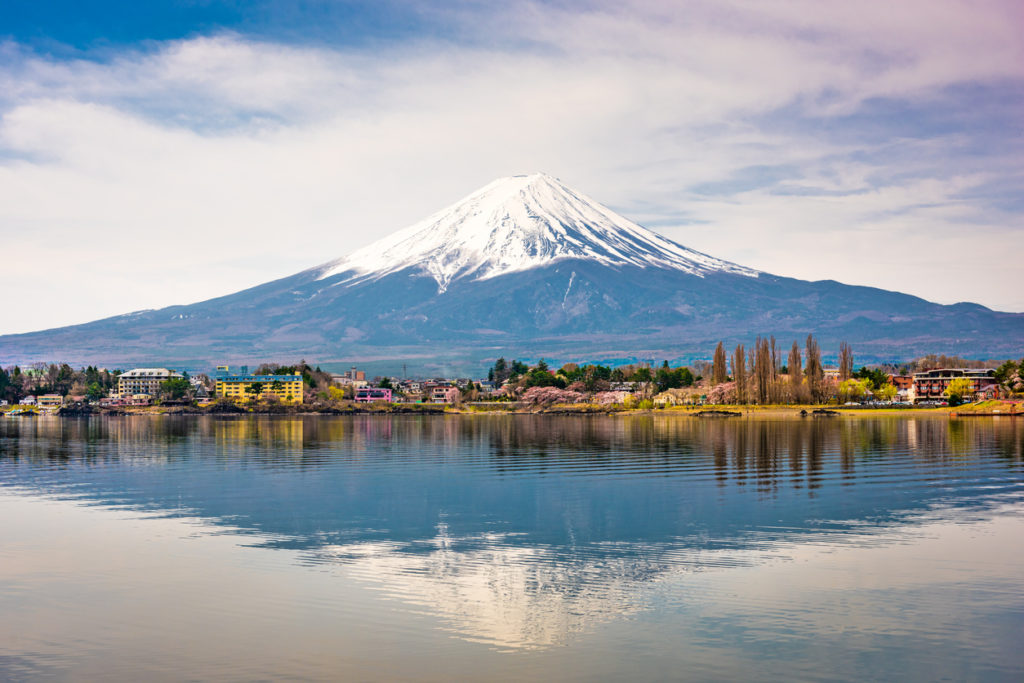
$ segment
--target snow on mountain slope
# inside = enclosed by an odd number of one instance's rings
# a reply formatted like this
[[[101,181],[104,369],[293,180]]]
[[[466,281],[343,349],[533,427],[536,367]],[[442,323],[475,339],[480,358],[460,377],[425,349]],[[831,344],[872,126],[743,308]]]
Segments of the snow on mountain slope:
[[[498,179],[455,204],[407,228],[375,242],[343,258],[319,267],[318,280],[349,272],[354,274],[338,284],[350,284],[376,279],[410,267],[432,276],[443,293],[456,278],[485,279],[546,265],[554,261],[568,258],[589,260],[608,265],[626,265],[672,269],[699,276],[715,271],[757,277],[759,272],[686,248],[643,228],[543,173]]]

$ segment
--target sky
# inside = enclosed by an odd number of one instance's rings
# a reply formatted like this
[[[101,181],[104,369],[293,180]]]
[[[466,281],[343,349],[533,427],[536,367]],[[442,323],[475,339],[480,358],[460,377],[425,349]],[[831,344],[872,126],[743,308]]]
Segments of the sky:
[[[770,273],[812,280],[830,279],[906,292],[942,303],[974,301],[998,310],[1024,311],[1024,5],[1018,0],[900,0],[823,3],[818,0],[537,2],[239,1],[5,1],[0,11],[0,289],[4,294],[0,334],[32,331],[223,295],[333,260],[443,208],[498,177],[542,171],[685,246]]]

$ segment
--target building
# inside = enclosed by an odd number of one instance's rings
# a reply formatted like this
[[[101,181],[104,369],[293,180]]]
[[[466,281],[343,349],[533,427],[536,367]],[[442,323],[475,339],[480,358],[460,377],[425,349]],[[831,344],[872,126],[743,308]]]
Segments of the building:
[[[889,381],[897,388],[897,393],[896,397],[899,402],[913,403],[916,396],[914,388],[914,379],[912,376],[898,375],[889,375]]]
[[[183,375],[166,368],[136,368],[119,375],[117,393],[121,395],[127,395],[146,394],[152,396],[158,395],[162,383],[170,379],[183,377]]]
[[[40,408],[57,408],[63,405],[63,397],[58,394],[47,394],[38,396],[36,400],[37,404]]]
[[[356,390],[363,388],[368,387],[369,383],[366,379],[365,372],[357,370],[354,365],[350,370],[340,374],[331,374],[332,383],[345,387],[350,387]]]
[[[461,393],[456,386],[448,385],[436,385],[430,387],[427,396],[430,403],[444,403],[448,404],[455,403],[458,399]]]
[[[998,384],[994,376],[995,369],[935,369],[913,375],[914,402],[946,400],[945,391],[954,379],[967,378],[971,383],[971,396],[967,397],[972,399],[977,395],[987,392],[989,387],[994,387]]]
[[[241,374],[231,374],[229,366],[218,366],[215,392],[216,396],[230,398],[236,400],[247,400],[253,398],[264,398],[268,396],[275,396],[283,403],[301,403],[303,399],[303,379],[301,375],[260,375],[248,374],[248,367],[243,365]]]
[[[365,372],[357,370],[354,365],[349,371],[347,371],[340,376],[354,382],[361,382],[366,380]]]
[[[356,390],[354,401],[363,403],[376,402],[393,402],[393,396],[392,389],[388,388],[372,387],[363,387]]]

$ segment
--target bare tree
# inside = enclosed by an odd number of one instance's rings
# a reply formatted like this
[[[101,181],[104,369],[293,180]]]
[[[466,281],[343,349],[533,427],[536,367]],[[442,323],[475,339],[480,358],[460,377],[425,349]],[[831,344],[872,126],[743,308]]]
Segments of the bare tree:
[[[723,343],[719,342],[714,352],[711,382],[712,386],[726,382],[728,377],[726,354]]]
[[[754,384],[754,390],[757,402],[763,404],[768,403],[773,372],[772,351],[768,340],[758,337],[755,343],[755,348],[752,354],[752,365]]]
[[[846,341],[840,343],[838,360],[839,364],[839,377],[840,381],[845,381],[851,378],[853,374],[853,369],[854,361],[851,347]]]
[[[803,392],[803,376],[801,354],[797,341],[794,340],[789,354],[788,363],[788,373],[790,389],[793,400],[798,402]]]
[[[743,344],[738,344],[733,354],[732,363],[733,374],[736,391],[736,402],[740,404],[747,402],[747,387],[746,364],[745,350]]]
[[[805,371],[809,392],[813,401],[818,401],[822,394],[824,374],[821,359],[820,348],[813,335],[809,334],[806,341],[806,348]]]

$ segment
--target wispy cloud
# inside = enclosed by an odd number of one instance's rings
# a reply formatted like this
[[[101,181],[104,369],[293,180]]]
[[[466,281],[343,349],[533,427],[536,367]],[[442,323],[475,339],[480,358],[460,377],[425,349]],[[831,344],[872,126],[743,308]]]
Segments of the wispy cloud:
[[[0,47],[0,236],[9,255],[0,282],[6,288],[40,275],[35,300],[10,302],[0,332],[22,331],[217,295],[327,261],[418,219],[498,176],[542,169],[689,246],[779,274],[879,285],[942,301],[975,300],[997,308],[1024,310],[1024,273],[997,255],[1024,249],[1021,197],[1024,184],[1024,43],[1018,2],[912,2],[862,4],[697,2],[666,10],[663,3],[511,4],[497,10],[475,4],[422,10],[420,19],[446,28],[377,43],[339,46],[277,41],[229,31],[56,58],[12,41]],[[985,276],[950,277],[966,265]]]

